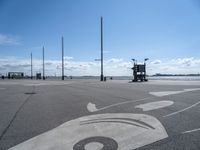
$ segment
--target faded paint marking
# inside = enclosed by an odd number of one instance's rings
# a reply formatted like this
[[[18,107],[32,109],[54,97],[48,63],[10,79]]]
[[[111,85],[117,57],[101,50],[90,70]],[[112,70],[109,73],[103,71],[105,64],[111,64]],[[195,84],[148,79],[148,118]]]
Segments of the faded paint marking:
[[[144,111],[148,111],[162,108],[167,107],[174,104],[174,102],[172,101],[156,101],[154,102],[153,102],[142,104],[135,106],[135,108],[140,108]]]
[[[175,112],[169,114],[162,117],[169,117],[177,114],[183,112],[196,106],[199,104],[200,104],[200,101],[190,106]]]
[[[146,97],[146,98],[135,100],[128,101],[117,103],[110,105],[100,108],[97,108],[96,105],[90,102],[87,104],[87,110],[90,112],[95,112],[107,109],[113,107],[118,106],[124,104],[133,103],[134,102],[143,101],[151,98],[153,97]]]
[[[63,149],[70,150],[79,150],[83,149],[90,150],[100,150],[102,147],[106,149],[113,150],[119,149],[122,150],[127,150],[134,149],[150,144],[168,137],[168,135],[165,129],[158,119],[155,118],[155,117],[143,114],[119,113],[114,113],[110,114],[100,114],[82,117],[67,122],[54,129],[35,137],[16,146],[8,150],[47,150],[54,149],[59,150]],[[112,120],[125,120],[130,121],[134,121],[138,126],[127,124],[127,122],[115,122]],[[94,120],[105,120],[106,122],[93,123],[81,125],[81,123],[86,122],[90,122]],[[145,128],[140,126],[146,126]]]
[[[190,133],[200,131],[200,128],[196,129],[190,130],[183,132],[181,133],[183,134]]]
[[[149,94],[159,97],[161,97],[171,95],[183,93],[187,92],[200,90],[200,88],[194,88],[190,89],[185,89],[181,91],[167,91],[153,92],[149,92]]]

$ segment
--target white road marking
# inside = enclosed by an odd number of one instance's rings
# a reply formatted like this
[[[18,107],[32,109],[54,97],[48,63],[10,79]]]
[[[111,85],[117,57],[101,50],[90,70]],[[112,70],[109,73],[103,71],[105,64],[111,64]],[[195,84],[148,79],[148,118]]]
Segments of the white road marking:
[[[186,91],[164,91],[162,92],[149,92],[149,94],[159,97],[161,97],[169,95],[179,94],[184,92]]]
[[[200,90],[200,88],[193,88],[189,89],[185,89],[183,90],[187,92],[191,91],[195,91]]]
[[[73,150],[87,148],[86,150],[95,150],[97,143],[103,144],[110,141],[106,140],[102,142],[96,141],[95,142],[95,138],[99,137],[104,139],[108,138],[115,142],[120,150],[126,150],[135,149],[152,143],[163,139],[169,137],[165,129],[161,123],[155,117],[143,114],[119,113],[113,114],[101,114],[82,117],[65,123],[54,129],[35,137],[16,146],[8,150],[48,150],[52,149],[61,150],[65,149],[68,150]],[[86,141],[81,147],[74,149],[75,145],[77,146],[77,143],[83,142]],[[105,145],[109,149],[109,142]],[[88,139],[92,139],[93,140],[88,142]]]
[[[116,106],[124,104],[136,102],[140,101],[144,101],[144,100],[152,98],[153,97],[146,97],[146,98],[135,100],[128,101],[117,103],[110,105],[100,108],[96,108],[96,104],[95,104],[91,102],[90,101],[87,105],[87,110],[90,112],[95,112],[103,110]]]
[[[187,92],[200,90],[200,88],[194,88],[190,89],[185,89],[181,91],[167,91],[153,92],[149,92],[149,94],[159,97],[161,97],[171,95],[183,93]]]
[[[153,102],[142,104],[135,106],[135,108],[140,108],[144,110],[142,111],[148,111],[158,109],[165,107],[167,107],[174,104],[174,102],[172,101],[156,101],[154,102]]]
[[[91,112],[99,111],[98,110],[98,108],[97,110],[96,105],[90,102],[87,104],[87,110]]]
[[[191,130],[187,131],[181,133],[183,134],[190,133],[200,131],[200,128]]]
[[[42,86],[55,85],[65,85],[72,84],[72,82],[66,82],[60,83],[62,82],[58,83],[60,82],[48,82],[44,83],[26,83],[22,85],[25,86]]]
[[[198,105],[199,103],[200,105],[200,101],[188,107],[175,112],[169,114],[162,117],[167,117],[172,116],[185,111],[194,107]]]

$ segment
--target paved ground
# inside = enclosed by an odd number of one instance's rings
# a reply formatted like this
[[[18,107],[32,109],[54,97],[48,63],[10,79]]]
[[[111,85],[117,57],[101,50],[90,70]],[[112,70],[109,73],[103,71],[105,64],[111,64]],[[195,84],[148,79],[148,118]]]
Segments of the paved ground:
[[[50,149],[66,150],[70,149],[77,150],[81,150],[84,148],[87,150],[99,150],[103,148],[103,150],[129,150],[137,148],[141,150],[157,149],[200,150],[200,82],[196,81],[150,81],[147,83],[128,83],[128,81],[116,81],[100,82],[93,80],[89,80],[49,81],[11,80],[0,80],[0,150],[5,150],[11,148],[15,150],[39,149],[43,150]]]

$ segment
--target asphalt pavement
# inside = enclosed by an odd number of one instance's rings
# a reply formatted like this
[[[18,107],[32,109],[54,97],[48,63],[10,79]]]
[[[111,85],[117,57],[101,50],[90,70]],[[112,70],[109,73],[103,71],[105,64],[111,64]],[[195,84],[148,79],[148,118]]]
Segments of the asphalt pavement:
[[[47,81],[39,80],[0,80],[0,150],[4,150],[8,149],[15,150],[45,150],[49,149],[66,150],[101,150],[130,150],[134,149],[145,150],[164,150],[168,149],[173,150],[200,150],[200,81],[168,81],[154,80],[147,82],[132,83],[126,80],[110,80],[106,82],[102,82],[95,80],[85,80]]]

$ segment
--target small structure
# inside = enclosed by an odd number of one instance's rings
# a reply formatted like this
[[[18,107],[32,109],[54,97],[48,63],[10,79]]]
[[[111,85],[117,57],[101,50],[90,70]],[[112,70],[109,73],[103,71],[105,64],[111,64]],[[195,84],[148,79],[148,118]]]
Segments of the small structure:
[[[36,79],[41,79],[41,73],[36,73]]]
[[[0,74],[1,78],[4,79],[5,78],[4,75]]]
[[[134,79],[131,81],[135,82],[142,81],[140,82],[144,81],[148,81],[146,78],[146,61],[149,59],[145,58],[147,59],[144,59],[144,64],[136,64],[138,63],[134,60],[136,59],[131,59],[134,61],[134,65],[133,68],[131,68],[133,71],[133,75]]]
[[[12,78],[13,79],[20,79],[24,77],[24,73],[22,72],[8,72],[8,79]]]

